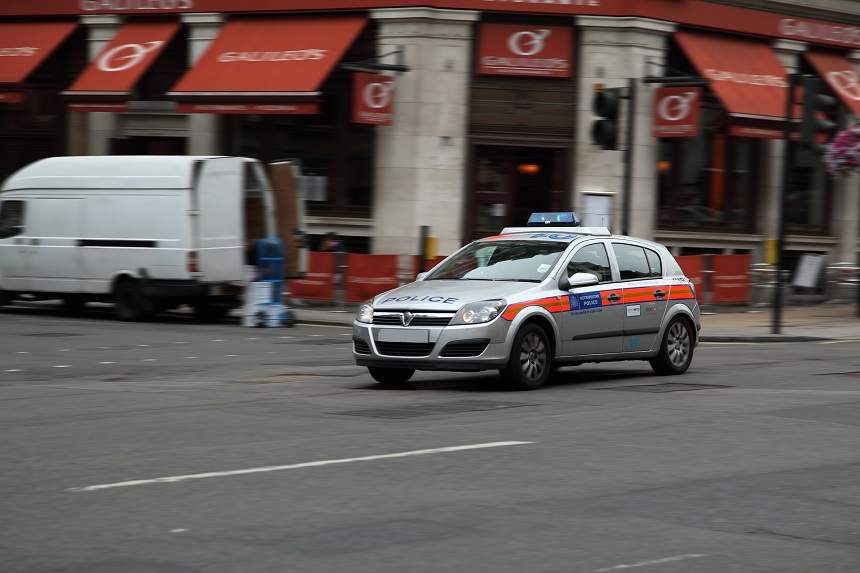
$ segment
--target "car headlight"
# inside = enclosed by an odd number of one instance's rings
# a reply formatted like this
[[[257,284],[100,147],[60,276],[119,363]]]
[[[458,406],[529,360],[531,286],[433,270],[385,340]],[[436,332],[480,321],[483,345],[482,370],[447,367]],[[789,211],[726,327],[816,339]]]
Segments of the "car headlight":
[[[361,305],[358,310],[356,318],[357,322],[367,323],[369,324],[373,322],[373,307],[371,303],[368,302]]]
[[[488,300],[467,304],[460,308],[454,317],[450,324],[454,325],[486,323],[496,318],[506,306],[505,300]]]

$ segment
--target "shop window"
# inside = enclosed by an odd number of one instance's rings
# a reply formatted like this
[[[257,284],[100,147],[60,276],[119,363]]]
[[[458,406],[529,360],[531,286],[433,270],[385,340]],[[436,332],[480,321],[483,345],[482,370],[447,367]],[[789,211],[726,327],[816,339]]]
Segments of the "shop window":
[[[792,174],[791,185],[786,197],[786,226],[789,233],[802,235],[813,234],[826,234],[829,229],[829,218],[833,184],[832,180],[822,162],[814,168],[806,169],[795,169]]]
[[[659,213],[659,227],[665,229],[722,231],[729,232],[752,232],[754,217],[753,209],[762,171],[768,164],[762,160],[762,140],[728,136],[719,124],[722,111],[717,109],[703,109],[705,127],[696,138],[669,138],[660,140],[660,154],[657,166],[660,198]]]

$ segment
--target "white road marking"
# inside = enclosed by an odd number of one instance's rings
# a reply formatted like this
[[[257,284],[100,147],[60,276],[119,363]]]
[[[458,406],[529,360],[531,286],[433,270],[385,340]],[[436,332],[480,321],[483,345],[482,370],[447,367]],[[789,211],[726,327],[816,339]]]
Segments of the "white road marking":
[[[223,342],[226,340],[222,339],[212,339],[211,342]]]
[[[246,339],[251,340],[258,340],[258,338],[256,337],[249,337]]]
[[[188,529],[184,528],[178,528],[174,529],[172,529],[171,528],[170,533],[184,533],[189,531]]]
[[[55,365],[54,368],[68,368],[71,366],[69,365]]]
[[[150,347],[150,345],[146,344],[139,344],[136,346],[141,347]]]
[[[108,361],[102,361],[97,364],[104,365],[109,365],[116,364],[116,362]]]
[[[200,358],[197,356],[187,356],[183,358],[187,359],[195,359]]]
[[[23,370],[19,369],[7,369],[3,372],[12,373],[20,372]]]
[[[60,349],[59,352],[67,352],[71,351],[71,349]]]
[[[97,348],[100,350],[106,350],[111,348],[106,346],[105,346],[101,346]]]
[[[18,351],[17,354],[26,355],[31,353],[27,351]]]
[[[174,344],[186,344],[186,342],[182,341],[176,341],[178,342],[174,342]]]
[[[290,336],[281,336],[278,338],[283,339],[291,339],[295,337]]]
[[[845,343],[856,342],[860,342],[860,339],[842,339],[838,340],[834,340],[820,342],[817,344],[822,345],[838,344]]]
[[[710,342],[706,341],[700,343],[701,345],[726,346],[749,345],[754,345],[761,344],[763,343],[749,342]]]
[[[141,360],[144,362],[152,362],[157,361],[157,359],[151,358]]]
[[[232,354],[229,354],[225,355],[225,357],[237,357],[240,355]]]
[[[325,335],[317,334],[312,334],[311,337],[321,337]]]
[[[642,567],[680,561],[690,559],[705,557],[705,554],[683,554],[652,560],[642,561],[630,564],[621,564],[596,570],[594,573],[602,573],[625,569]]]
[[[88,492],[101,490],[144,485],[166,483],[174,483],[190,480],[214,478],[272,472],[349,463],[370,461],[428,455],[482,449],[533,444],[529,441],[507,441],[453,446],[349,458],[324,460],[284,465],[249,468],[233,470],[161,477],[93,485],[66,489],[71,492]]]

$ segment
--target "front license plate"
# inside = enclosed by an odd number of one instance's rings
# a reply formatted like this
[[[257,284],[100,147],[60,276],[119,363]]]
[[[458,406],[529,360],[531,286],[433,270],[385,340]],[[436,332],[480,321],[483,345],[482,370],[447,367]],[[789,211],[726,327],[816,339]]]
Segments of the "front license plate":
[[[383,342],[396,342],[419,343],[425,343],[429,342],[429,330],[399,329],[381,329],[378,334],[377,340]]]

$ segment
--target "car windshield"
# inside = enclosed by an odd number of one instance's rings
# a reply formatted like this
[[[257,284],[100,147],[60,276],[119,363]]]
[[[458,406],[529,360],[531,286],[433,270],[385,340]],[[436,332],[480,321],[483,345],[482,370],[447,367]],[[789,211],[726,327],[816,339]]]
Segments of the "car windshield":
[[[473,243],[463,250],[446,260],[436,269],[429,274],[425,280],[469,280],[539,282],[543,280],[569,245],[561,241],[535,241],[493,240]]]

